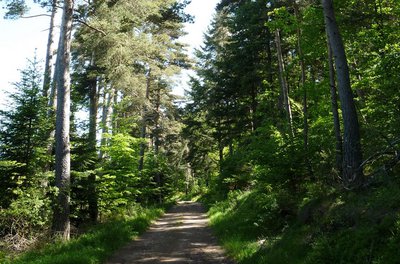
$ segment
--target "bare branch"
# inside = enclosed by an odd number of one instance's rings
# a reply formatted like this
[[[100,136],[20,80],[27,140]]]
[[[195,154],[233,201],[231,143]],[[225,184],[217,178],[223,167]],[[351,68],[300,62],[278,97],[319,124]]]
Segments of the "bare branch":
[[[46,16],[44,17],[51,17],[51,15],[47,14],[38,14],[36,15],[26,16],[22,16],[20,17],[26,19],[40,17]]]
[[[400,143],[400,139],[398,139],[391,142],[389,142],[389,146],[385,149],[382,151],[376,153],[371,156],[361,163],[360,168],[361,168],[373,160],[375,160],[386,154],[392,154],[393,156],[393,151],[395,151],[395,154],[398,155],[397,152],[397,148],[396,150],[395,145],[399,144]],[[389,150],[392,149],[392,151]]]
[[[79,19],[74,19],[78,22],[97,32],[101,33],[104,36],[108,35],[106,34],[107,33],[102,30],[94,27],[90,25],[84,21]]]

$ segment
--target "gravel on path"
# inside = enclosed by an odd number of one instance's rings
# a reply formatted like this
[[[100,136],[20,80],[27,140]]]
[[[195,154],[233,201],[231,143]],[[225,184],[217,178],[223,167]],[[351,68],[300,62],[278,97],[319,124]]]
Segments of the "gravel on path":
[[[208,225],[208,220],[205,209],[200,203],[192,202],[180,202],[171,209],[165,215],[152,225],[150,229],[139,238],[118,251],[105,263],[110,264],[128,264],[135,263],[156,264],[160,263],[185,264],[234,264],[234,262],[226,257],[222,248],[219,246]]]

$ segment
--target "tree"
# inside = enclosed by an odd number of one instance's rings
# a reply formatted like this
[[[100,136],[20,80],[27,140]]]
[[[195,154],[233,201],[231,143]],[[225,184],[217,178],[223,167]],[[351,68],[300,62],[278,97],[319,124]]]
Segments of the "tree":
[[[48,103],[47,117],[50,121],[54,119],[54,114],[56,106],[56,87],[54,82],[52,82],[52,78],[54,79],[55,73],[52,77],[54,59],[54,40],[55,36],[54,30],[56,26],[55,19],[58,11],[57,0],[39,0],[34,2],[45,8],[49,8],[50,14],[49,31],[46,50],[46,54],[42,88],[42,92]],[[8,0],[7,2],[5,18],[8,19],[17,19],[23,17],[29,12],[29,8],[25,0]],[[54,126],[48,127],[47,143],[47,153],[50,157],[54,148],[54,138],[55,130]],[[50,158],[43,165],[43,171],[50,171],[52,163]],[[37,15],[29,16],[26,18],[33,18]]]
[[[57,77],[56,81],[57,89],[56,131],[55,135],[56,141],[56,155],[55,170],[56,186],[58,189],[58,196],[54,206],[53,227],[52,227],[54,235],[59,236],[64,240],[69,240],[70,234],[70,221],[69,217],[70,209],[70,142],[69,138],[70,124],[70,70],[69,72],[70,62],[71,38],[74,0],[64,0],[63,12],[58,49],[57,56]]]
[[[281,41],[280,31],[278,28],[275,32],[275,40],[277,52],[278,61],[279,69],[279,74],[281,85],[281,96],[283,103],[283,108],[287,117],[290,129],[290,133],[294,136],[293,127],[293,118],[289,94],[288,86],[285,74],[285,67],[282,54]]]
[[[2,177],[11,177],[4,180],[2,185],[3,193],[3,201],[9,201],[12,197],[11,193],[18,182],[26,188],[30,186],[39,172],[41,168],[48,158],[44,152],[47,123],[45,118],[46,114],[46,100],[42,95],[41,90],[42,72],[39,66],[39,62],[35,56],[32,60],[28,60],[28,64],[26,68],[21,71],[21,80],[14,84],[16,90],[10,96],[12,108],[5,111],[0,111],[1,122],[0,135],[0,160],[6,163],[13,163],[20,164],[2,175]],[[7,208],[7,202],[3,202],[2,206]]]
[[[342,150],[343,148],[341,130],[340,125],[340,121],[338,109],[337,91],[335,77],[334,58],[333,60],[332,50],[328,38],[327,39],[328,54],[329,74],[329,82],[331,98],[331,104],[333,116],[333,120],[336,146],[335,145],[336,159],[336,169],[340,172],[342,172]]]
[[[46,54],[45,65],[43,83],[43,95],[46,97],[53,94],[55,93],[48,90],[52,89],[56,89],[55,88],[54,84],[52,87],[52,73],[54,49],[54,38],[55,20],[57,13],[58,8],[57,6],[57,2],[56,0],[52,0],[51,3],[51,9],[50,22],[48,39],[47,44]]]
[[[362,162],[362,156],[358,118],[351,87],[349,70],[344,45],[337,24],[332,0],[322,0],[326,29],[335,61],[338,86],[339,94],[341,105],[343,121],[343,128],[344,132],[343,139],[343,162],[342,166],[343,170],[343,183],[346,188],[357,188],[363,183],[363,171],[360,166]]]

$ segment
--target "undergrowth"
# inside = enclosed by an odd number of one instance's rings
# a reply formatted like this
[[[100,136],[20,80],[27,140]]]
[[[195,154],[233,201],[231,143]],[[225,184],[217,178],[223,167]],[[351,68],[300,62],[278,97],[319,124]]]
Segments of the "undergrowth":
[[[210,223],[227,252],[232,257],[240,264],[259,264],[263,263],[286,264],[350,263],[355,264],[371,263],[375,264],[400,263],[398,252],[400,245],[400,187],[398,183],[392,182],[376,188],[371,187],[357,192],[341,191],[326,191],[315,192],[316,185],[310,185],[301,197],[293,195],[292,202],[281,191],[271,190],[267,191],[258,189],[243,191],[231,191],[226,198],[218,201],[210,194],[202,199],[209,207]]]
[[[116,217],[105,223],[97,225],[78,237],[73,239],[66,243],[58,242],[52,244],[48,244],[39,249],[35,249],[13,258],[3,256],[3,259],[0,258],[0,262],[6,264],[22,264],[26,263],[35,264],[87,264],[102,263],[118,249],[136,237],[147,229],[151,221],[161,216],[164,211],[162,208],[150,208],[146,209],[137,207],[134,213],[127,216],[120,217]]]

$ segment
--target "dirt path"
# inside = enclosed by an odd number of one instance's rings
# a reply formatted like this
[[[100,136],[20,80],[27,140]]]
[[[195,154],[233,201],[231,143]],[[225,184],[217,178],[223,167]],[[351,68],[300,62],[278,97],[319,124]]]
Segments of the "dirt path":
[[[181,202],[173,208],[161,218],[144,234],[139,238],[117,252],[113,257],[109,259],[108,264],[155,263],[192,264],[233,264],[233,262],[225,257],[222,248],[217,245],[216,239],[212,236],[210,228],[207,226],[208,220],[204,209],[201,204],[192,202]]]

